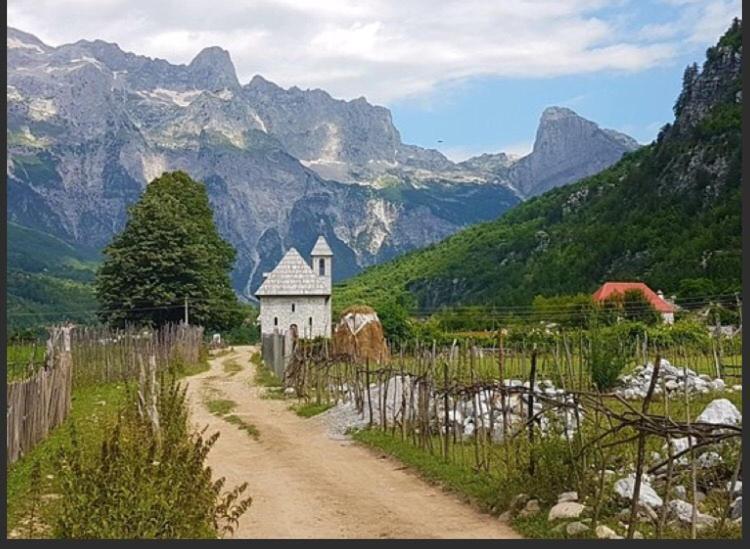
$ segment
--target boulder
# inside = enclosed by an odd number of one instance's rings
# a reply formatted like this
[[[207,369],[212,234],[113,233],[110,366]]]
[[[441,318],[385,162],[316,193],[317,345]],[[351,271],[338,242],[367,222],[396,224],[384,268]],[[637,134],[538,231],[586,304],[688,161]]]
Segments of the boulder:
[[[661,507],[663,503],[662,499],[647,482],[647,478],[644,474],[640,487],[639,498],[639,502],[647,505],[653,508],[657,508]],[[616,495],[623,499],[632,500],[635,484],[635,475],[632,474],[618,480],[614,484],[613,489]]]
[[[668,506],[668,510],[670,515],[683,523],[688,525],[692,523],[693,507],[690,503],[679,499],[669,501]],[[718,520],[714,517],[697,511],[696,516],[696,526],[700,526],[704,527],[713,525]]]
[[[584,506],[582,504],[572,501],[565,501],[558,503],[551,508],[549,512],[548,519],[550,521],[562,519],[578,518],[584,510]]]
[[[734,489],[733,489],[731,480],[726,483],[726,491],[731,491],[731,495],[742,495],[742,481],[737,480],[734,484]]]
[[[741,519],[742,515],[742,496],[736,498],[733,502],[730,507],[730,518],[734,520]]]
[[[509,505],[510,510],[515,511],[522,509],[530,499],[529,495],[523,493],[519,493],[512,498]]]
[[[712,468],[717,466],[722,463],[722,458],[717,452],[713,451],[709,451],[697,456],[696,463],[698,467],[703,468]]]
[[[598,525],[595,530],[596,537],[600,539],[623,539],[623,537],[618,535],[614,530],[605,525]]]
[[[518,516],[522,517],[526,517],[531,516],[537,514],[541,510],[539,502],[537,499],[530,499],[526,504],[523,509],[519,512]]]
[[[647,504],[643,503],[637,503],[636,510],[639,516],[644,518],[646,521],[655,522],[658,520],[658,516],[656,512],[652,507]]]
[[[568,536],[578,536],[590,530],[590,528],[585,524],[581,522],[576,521],[574,522],[568,523],[565,529]]]
[[[695,421],[700,422],[714,424],[739,425],[742,423],[742,416],[738,409],[727,399],[716,399],[709,403]]]
[[[565,492],[561,493],[558,497],[558,503],[567,502],[574,502],[578,501],[578,493],[575,491]]]
[[[349,307],[342,312],[341,317],[335,328],[332,340],[333,352],[337,355],[350,357],[363,361],[367,360],[382,364],[389,360],[389,352],[382,326],[375,310],[368,306],[360,305]]]

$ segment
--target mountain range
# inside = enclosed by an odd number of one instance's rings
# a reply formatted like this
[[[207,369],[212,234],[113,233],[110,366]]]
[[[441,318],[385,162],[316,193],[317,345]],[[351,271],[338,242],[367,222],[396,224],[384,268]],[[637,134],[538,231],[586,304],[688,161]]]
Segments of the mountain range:
[[[369,304],[380,310],[396,305],[410,312],[428,312],[456,306],[529,306],[535,297],[593,291],[606,280],[641,280],[683,302],[739,292],[741,288],[742,49],[740,20],[736,20],[715,46],[708,49],[702,68],[695,64],[686,67],[681,92],[674,105],[675,121],[664,126],[654,142],[628,154],[612,166],[591,177],[549,191],[524,202],[497,220],[464,229],[439,243],[371,268],[335,288],[334,303],[338,310],[355,303]],[[513,170],[521,160],[508,167],[505,157],[475,158],[490,170]],[[528,160],[520,171],[542,169],[543,162]]]
[[[124,225],[128,209],[150,181],[165,171],[180,169],[206,184],[219,231],[239,251],[232,282],[240,295],[250,298],[263,277],[292,245],[306,253],[320,233],[326,236],[335,254],[334,280],[343,280],[370,266],[438,241],[471,224],[495,219],[527,198],[602,170],[639,145],[625,134],[603,129],[566,108],[552,107],[542,113],[532,153],[520,159],[493,153],[455,164],[438,151],[403,143],[388,110],[360,98],[349,101],[338,100],[321,90],[284,89],[258,75],[241,85],[228,52],[218,47],[205,48],[186,66],[123,51],[115,44],[96,40],[51,47],[27,32],[7,28],[8,97],[8,218],[15,224],[87,250],[100,250]]]

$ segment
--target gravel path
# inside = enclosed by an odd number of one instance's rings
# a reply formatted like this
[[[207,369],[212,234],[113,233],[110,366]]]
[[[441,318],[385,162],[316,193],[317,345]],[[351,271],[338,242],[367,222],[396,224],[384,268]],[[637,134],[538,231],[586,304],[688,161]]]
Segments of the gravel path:
[[[216,476],[225,476],[229,487],[248,481],[247,493],[253,497],[253,504],[241,520],[235,538],[519,538],[505,522],[474,510],[456,497],[426,483],[391,459],[346,440],[329,436],[328,429],[320,417],[303,419],[288,410],[288,402],[260,398],[261,389],[253,385],[253,367],[249,360],[255,347],[237,347],[231,354],[211,359],[211,369],[188,379],[192,419],[199,428],[208,425],[208,433],[220,431],[221,435],[207,459]],[[207,411],[203,403],[203,395],[212,390],[237,403],[234,413],[255,426],[260,432],[259,441]],[[222,363],[233,359],[244,367],[234,375],[225,374]]]

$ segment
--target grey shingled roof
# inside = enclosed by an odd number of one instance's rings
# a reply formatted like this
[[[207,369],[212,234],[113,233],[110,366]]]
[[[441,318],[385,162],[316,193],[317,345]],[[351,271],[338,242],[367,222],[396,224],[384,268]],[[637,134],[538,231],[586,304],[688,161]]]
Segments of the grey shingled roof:
[[[294,247],[290,248],[276,267],[265,279],[254,295],[259,296],[302,295],[330,295],[330,290],[323,280],[315,273]]]
[[[333,256],[333,253],[330,248],[326,240],[323,236],[319,236],[310,254],[312,256]]]

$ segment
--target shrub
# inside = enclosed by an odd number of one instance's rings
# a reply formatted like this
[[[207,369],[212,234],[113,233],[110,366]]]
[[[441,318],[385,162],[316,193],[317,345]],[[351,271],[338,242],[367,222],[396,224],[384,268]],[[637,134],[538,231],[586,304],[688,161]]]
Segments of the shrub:
[[[251,498],[239,499],[247,485],[241,485],[228,492],[223,492],[224,478],[212,481],[211,470],[204,464],[206,456],[218,437],[218,433],[208,438],[190,431],[184,390],[172,376],[166,383],[163,375],[158,395],[159,430],[152,429],[150,422],[139,415],[136,395],[132,395],[112,429],[101,443],[101,451],[96,458],[87,458],[77,438],[75,426],[70,427],[71,445],[60,451],[61,491],[64,495],[55,526],[55,537],[80,539],[137,538],[211,538],[232,530],[241,514],[250,506]]]
[[[609,333],[594,324],[590,329],[590,355],[589,360],[592,381],[601,392],[611,389],[616,384],[618,377],[627,363],[627,356],[620,339],[616,333]]]

